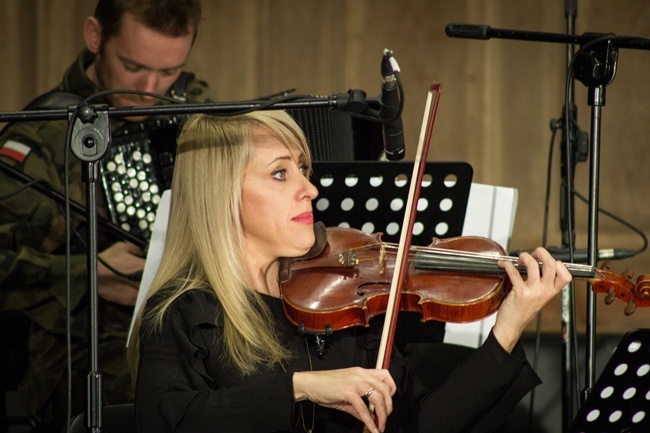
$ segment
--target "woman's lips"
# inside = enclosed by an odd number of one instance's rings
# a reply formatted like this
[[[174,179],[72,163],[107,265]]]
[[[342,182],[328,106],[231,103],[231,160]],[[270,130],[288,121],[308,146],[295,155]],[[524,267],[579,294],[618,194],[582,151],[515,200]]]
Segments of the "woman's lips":
[[[300,223],[311,224],[313,223],[313,215],[312,211],[308,211],[300,214],[293,218],[292,219],[292,220]]]

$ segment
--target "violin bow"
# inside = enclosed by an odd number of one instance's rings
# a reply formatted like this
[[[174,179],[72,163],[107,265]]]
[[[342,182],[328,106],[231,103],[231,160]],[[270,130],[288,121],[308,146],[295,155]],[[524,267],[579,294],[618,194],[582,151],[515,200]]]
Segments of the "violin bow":
[[[434,82],[429,88],[417,150],[412,173],[409,191],[395,263],[389,296],[387,303],[386,312],[376,365],[377,370],[389,367],[400,304],[400,300],[404,282],[408,268],[408,264],[413,228],[418,207],[413,204],[419,199],[423,175],[425,170],[430,141],[438,105],[441,85]],[[374,412],[374,406],[370,402],[369,407],[370,413]],[[363,433],[369,433],[368,428],[364,426]]]
[[[428,92],[424,113],[423,121],[411,178],[409,191],[395,263],[382,334],[376,368],[379,369],[388,367],[391,358],[398,313],[400,308],[400,300],[403,286],[408,268],[409,252],[411,244],[413,227],[417,211],[416,203],[420,195],[421,185],[426,166],[428,152],[440,94],[441,85],[433,82]]]

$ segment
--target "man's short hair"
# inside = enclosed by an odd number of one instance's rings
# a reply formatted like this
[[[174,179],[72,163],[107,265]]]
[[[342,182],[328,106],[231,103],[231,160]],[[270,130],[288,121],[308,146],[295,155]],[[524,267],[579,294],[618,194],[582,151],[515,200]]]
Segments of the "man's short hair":
[[[118,33],[120,29],[122,16],[127,12],[131,13],[135,19],[150,28],[166,35],[177,37],[186,35],[192,30],[196,36],[201,18],[201,0],[99,0],[94,15],[102,27],[102,45],[111,37]]]

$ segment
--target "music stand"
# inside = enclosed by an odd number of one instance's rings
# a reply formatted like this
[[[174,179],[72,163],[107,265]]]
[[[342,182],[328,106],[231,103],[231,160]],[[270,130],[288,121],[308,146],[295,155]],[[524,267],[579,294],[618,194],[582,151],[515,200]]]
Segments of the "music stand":
[[[314,218],[328,226],[339,226],[356,228],[368,233],[383,232],[382,240],[386,242],[398,242],[413,164],[408,162],[355,161],[351,162],[313,162],[314,176],[312,180],[319,190],[319,195],[314,202]],[[444,238],[461,235],[466,211],[473,173],[472,167],[466,162],[428,162],[425,170],[412,241],[413,245],[425,246],[430,244],[433,237]]]
[[[650,431],[650,329],[638,329],[629,332],[625,335],[605,367],[600,377],[574,420],[569,433],[637,433]]]

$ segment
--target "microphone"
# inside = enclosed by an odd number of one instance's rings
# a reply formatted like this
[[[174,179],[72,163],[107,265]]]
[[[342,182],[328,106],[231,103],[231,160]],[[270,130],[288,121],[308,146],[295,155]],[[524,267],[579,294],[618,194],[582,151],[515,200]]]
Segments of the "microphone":
[[[613,248],[607,249],[599,249],[597,255],[597,260],[618,260],[632,257],[637,253],[632,250]],[[568,248],[555,247],[551,247],[547,249],[553,257],[564,262],[569,262],[570,256]],[[587,263],[589,259],[589,251],[586,249],[575,249],[573,255],[575,263]]]
[[[448,37],[455,37],[473,39],[478,39],[485,40],[490,39],[488,32],[492,28],[487,25],[456,24],[450,23],[445,28],[445,32]]]
[[[403,159],[405,155],[405,148],[403,132],[403,127],[400,108],[400,97],[398,83],[396,74],[400,69],[390,50],[385,48],[381,64],[382,82],[381,105],[379,114],[380,118],[388,122],[382,124],[383,143],[386,159],[393,161],[397,161]]]
[[[598,249],[597,260],[619,260],[635,256],[638,252],[633,250],[613,248],[607,249]],[[560,260],[566,263],[570,263],[570,256],[568,248],[564,247],[546,247],[547,251],[557,260]],[[573,263],[587,263],[589,259],[589,251],[586,249],[575,249],[573,256]],[[521,252],[525,251],[530,253],[533,250],[520,250],[511,255],[517,255]]]

